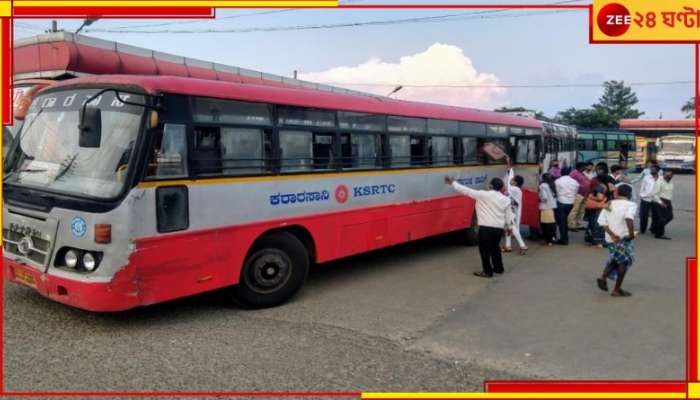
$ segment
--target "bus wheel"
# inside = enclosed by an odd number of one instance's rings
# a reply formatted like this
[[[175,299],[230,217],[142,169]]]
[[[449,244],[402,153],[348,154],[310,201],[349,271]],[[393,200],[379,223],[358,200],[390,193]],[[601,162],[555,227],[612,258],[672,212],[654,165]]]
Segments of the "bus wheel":
[[[461,229],[453,232],[454,233],[450,234],[452,239],[456,245],[465,246],[473,246],[478,244],[478,224],[476,220],[476,215],[474,214],[472,218],[472,223],[470,227]]]
[[[274,232],[259,239],[245,260],[238,285],[233,287],[234,300],[242,306],[252,308],[261,308],[279,305],[292,298],[304,284],[309,270],[309,255],[301,241],[295,236],[287,232]]]

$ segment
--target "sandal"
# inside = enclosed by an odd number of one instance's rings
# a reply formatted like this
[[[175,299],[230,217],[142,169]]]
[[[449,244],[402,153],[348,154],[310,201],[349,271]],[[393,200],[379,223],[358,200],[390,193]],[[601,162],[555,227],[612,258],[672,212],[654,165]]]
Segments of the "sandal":
[[[528,250],[527,246],[526,248],[521,248],[519,251],[519,255],[521,255],[521,256],[526,254]]]
[[[628,297],[632,295],[631,293],[626,291],[622,289],[619,289],[619,291],[615,291],[610,295],[613,297]]]
[[[501,250],[502,252],[507,253],[512,252],[512,248],[501,248]]]
[[[597,278],[597,280],[596,281],[599,288],[604,291],[608,291],[607,282],[604,278]]]
[[[479,272],[474,272],[473,275],[478,277],[487,278],[492,278],[492,275],[490,275],[482,271],[477,271]]]

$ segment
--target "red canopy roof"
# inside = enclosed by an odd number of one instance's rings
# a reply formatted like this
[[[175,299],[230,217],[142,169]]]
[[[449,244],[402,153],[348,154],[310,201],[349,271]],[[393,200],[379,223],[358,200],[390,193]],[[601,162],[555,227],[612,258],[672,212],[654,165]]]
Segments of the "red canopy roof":
[[[675,130],[681,129],[695,130],[695,119],[680,119],[676,120],[664,119],[621,119],[618,126],[622,129],[635,130]]]
[[[202,79],[164,76],[112,75],[101,75],[71,79],[54,84],[51,88],[90,84],[105,85],[132,85],[140,87],[149,93],[169,93],[258,102],[262,102],[307,107],[393,115],[456,120],[508,125],[530,128],[541,128],[542,124],[537,120],[489,111],[426,103],[405,101],[386,98],[337,93],[312,89],[283,87],[219,81]]]

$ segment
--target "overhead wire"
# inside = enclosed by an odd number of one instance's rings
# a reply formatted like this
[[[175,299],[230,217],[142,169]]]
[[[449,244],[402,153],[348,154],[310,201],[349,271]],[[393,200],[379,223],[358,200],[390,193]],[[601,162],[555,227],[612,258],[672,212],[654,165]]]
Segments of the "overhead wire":
[[[570,88],[603,87],[605,83],[577,83],[569,84],[565,83],[545,84],[407,84],[398,82],[384,83],[336,82],[329,82],[323,81],[324,84],[340,86],[384,87],[393,87],[400,86],[410,88],[454,88],[458,89],[465,88],[483,89],[490,88],[501,88],[516,89],[520,88],[531,89],[560,88]],[[653,81],[631,82],[624,82],[629,86],[655,86],[678,85],[687,85],[694,84],[694,80],[681,80],[677,81]]]
[[[396,25],[403,24],[431,22],[446,22],[476,19],[517,18],[548,14],[578,12],[587,10],[581,9],[551,10],[545,11],[532,11],[524,13],[505,15],[489,15],[513,10],[505,8],[445,14],[410,18],[350,22],[331,24],[318,24],[283,26],[248,27],[238,28],[210,29],[197,29],[179,30],[175,29],[153,30],[133,29],[133,26],[128,28],[96,28],[85,30],[89,32],[114,33],[131,33],[154,34],[162,33],[173,34],[223,33],[241,33],[262,32],[295,31],[322,29],[331,29],[366,26]],[[582,0],[566,0],[551,4],[553,5],[577,2]]]

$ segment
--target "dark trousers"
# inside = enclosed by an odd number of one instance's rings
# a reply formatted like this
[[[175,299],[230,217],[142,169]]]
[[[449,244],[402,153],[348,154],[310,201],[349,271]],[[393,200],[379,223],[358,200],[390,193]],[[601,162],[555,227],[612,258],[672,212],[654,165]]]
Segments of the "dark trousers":
[[[553,243],[556,239],[556,224],[554,223],[542,223],[541,221],[540,225],[543,233],[545,243]]]
[[[504,233],[504,229],[482,226],[480,225],[478,235],[478,245],[482,263],[483,272],[488,275],[492,275],[494,272],[499,273],[503,273],[504,269],[502,261],[502,257],[499,245]]]
[[[557,208],[555,216],[555,219],[558,226],[559,230],[560,241],[564,244],[568,244],[568,217],[573,207],[573,204],[564,204],[557,201]]]
[[[654,224],[654,217],[652,214],[652,226],[651,230],[654,235],[658,237],[665,236],[665,226],[674,218],[672,204],[670,200],[664,199],[662,197],[661,201],[664,203],[665,207],[662,207],[659,203],[654,203],[653,206],[655,210],[656,218],[656,224]]]
[[[649,217],[653,212],[653,203],[650,201],[641,200],[640,205],[640,231],[642,234],[646,232],[648,224]],[[652,219],[653,222],[653,216]]]
[[[593,245],[598,245],[604,243],[604,230],[600,226],[597,221],[601,211],[600,209],[586,209],[585,219],[588,221],[588,225],[584,240],[589,243]]]

